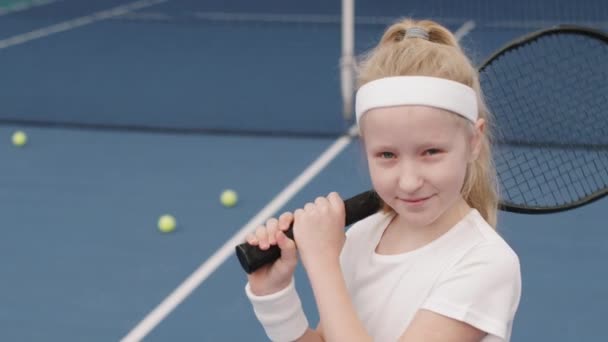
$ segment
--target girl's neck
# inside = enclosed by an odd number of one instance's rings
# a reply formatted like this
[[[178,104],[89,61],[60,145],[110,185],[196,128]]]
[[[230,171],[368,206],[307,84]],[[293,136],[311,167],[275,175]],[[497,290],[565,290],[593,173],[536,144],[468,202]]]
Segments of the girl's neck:
[[[386,229],[376,249],[377,254],[400,254],[415,250],[435,240],[447,232],[471,211],[471,207],[462,199],[429,226],[417,227],[407,223],[397,214]]]

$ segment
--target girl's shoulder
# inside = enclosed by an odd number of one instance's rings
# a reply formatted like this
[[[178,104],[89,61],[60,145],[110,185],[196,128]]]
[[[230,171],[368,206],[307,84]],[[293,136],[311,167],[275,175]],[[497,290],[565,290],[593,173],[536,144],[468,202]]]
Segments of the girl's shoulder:
[[[352,225],[346,232],[346,240],[343,249],[343,254],[349,258],[354,258],[353,254],[360,258],[367,252],[373,251],[383,232],[390,222],[394,214],[380,211]]]
[[[500,235],[498,231],[488,224],[475,209],[467,218],[467,229],[463,229],[462,233],[458,238],[463,244],[462,256],[459,263],[474,263],[482,259],[485,263],[495,263],[513,267],[519,268],[519,259],[517,254],[505,239]]]
[[[346,232],[347,237],[354,240],[371,238],[377,234],[379,230],[383,230],[390,222],[394,215],[394,213],[389,213],[380,211],[362,220],[357,222],[348,228]]]

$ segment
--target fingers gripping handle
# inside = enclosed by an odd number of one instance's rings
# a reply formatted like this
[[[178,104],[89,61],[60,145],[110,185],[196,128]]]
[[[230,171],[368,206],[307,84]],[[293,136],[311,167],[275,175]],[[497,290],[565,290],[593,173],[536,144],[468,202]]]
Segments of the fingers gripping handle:
[[[270,264],[277,260],[281,255],[280,249],[276,244],[266,250],[262,250],[257,246],[253,246],[245,243],[236,246],[236,253],[239,261],[244,270],[249,274],[255,271],[266,264]],[[375,191],[367,191],[345,200],[345,226],[348,226],[377,212],[381,206],[381,202]],[[285,233],[286,236],[293,240],[293,222]]]

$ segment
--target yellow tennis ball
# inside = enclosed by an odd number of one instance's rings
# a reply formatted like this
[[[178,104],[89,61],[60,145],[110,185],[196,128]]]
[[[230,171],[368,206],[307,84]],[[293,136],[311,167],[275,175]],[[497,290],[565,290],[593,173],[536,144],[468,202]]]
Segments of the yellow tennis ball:
[[[22,131],[17,131],[13,133],[12,137],[12,141],[13,145],[20,147],[23,146],[27,143],[27,135]]]
[[[159,218],[158,223],[158,228],[161,232],[166,233],[168,233],[174,231],[177,225],[176,220],[172,215],[163,215]]]
[[[233,190],[226,190],[224,191],[223,191],[220,197],[220,200],[222,204],[226,207],[233,207],[237,204],[238,200],[238,194]]]

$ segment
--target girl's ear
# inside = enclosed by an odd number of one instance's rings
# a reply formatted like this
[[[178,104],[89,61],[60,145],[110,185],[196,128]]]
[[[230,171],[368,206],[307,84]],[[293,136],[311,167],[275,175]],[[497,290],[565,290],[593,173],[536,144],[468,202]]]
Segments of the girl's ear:
[[[474,126],[473,133],[470,143],[471,143],[471,162],[478,158],[481,150],[482,144],[482,139],[485,131],[486,123],[484,119],[481,118],[477,120]]]

